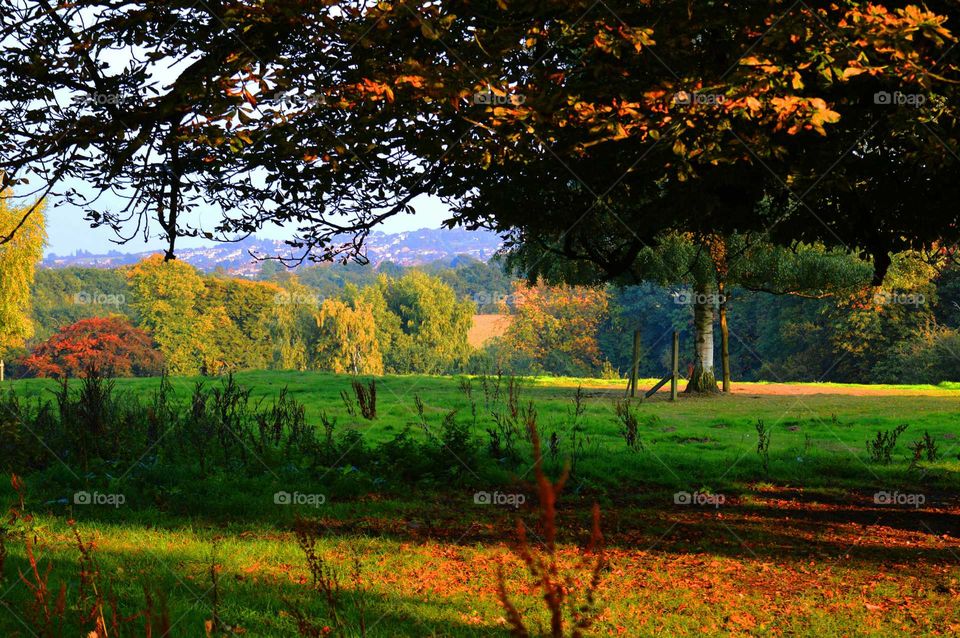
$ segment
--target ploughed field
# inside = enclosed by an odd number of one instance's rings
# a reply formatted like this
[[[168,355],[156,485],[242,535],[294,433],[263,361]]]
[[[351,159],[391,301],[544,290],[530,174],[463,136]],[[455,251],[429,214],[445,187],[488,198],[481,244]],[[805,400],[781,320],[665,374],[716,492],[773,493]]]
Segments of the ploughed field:
[[[550,622],[542,592],[520,556],[518,527],[533,555],[546,555],[550,530],[541,517],[530,428],[539,434],[543,470],[551,480],[569,474],[557,502],[556,559],[565,594],[578,605],[587,594],[600,555],[591,635],[950,636],[960,632],[960,389],[936,387],[738,384],[733,395],[623,402],[623,384],[587,380],[417,376],[370,379],[311,373],[260,373],[220,379],[73,381],[65,391],[49,379],[16,381],[0,406],[0,463],[19,478],[2,486],[4,557],[0,595],[0,636],[85,636],[102,621],[109,636],[170,635],[507,636],[512,622],[500,585],[533,636]],[[593,503],[599,504],[603,543],[591,542]]]

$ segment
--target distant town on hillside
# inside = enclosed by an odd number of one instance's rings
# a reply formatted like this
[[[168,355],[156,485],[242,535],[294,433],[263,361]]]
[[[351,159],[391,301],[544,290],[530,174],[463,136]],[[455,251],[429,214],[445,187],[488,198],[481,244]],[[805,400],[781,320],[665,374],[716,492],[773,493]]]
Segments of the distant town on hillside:
[[[497,253],[502,243],[501,238],[492,232],[457,229],[422,229],[414,231],[390,234],[381,232],[370,233],[365,246],[365,254],[373,267],[388,261],[404,266],[422,265],[459,256],[468,256],[485,262]],[[292,250],[281,241],[254,237],[235,243],[219,243],[197,248],[184,248],[177,251],[178,258],[205,272],[221,268],[234,276],[253,277],[259,273],[262,265],[253,255],[262,256],[288,255]],[[74,254],[65,256],[50,253],[40,264],[46,268],[62,268],[72,266],[111,268],[132,264],[157,251],[130,252],[112,251],[106,254],[95,254],[78,249]]]

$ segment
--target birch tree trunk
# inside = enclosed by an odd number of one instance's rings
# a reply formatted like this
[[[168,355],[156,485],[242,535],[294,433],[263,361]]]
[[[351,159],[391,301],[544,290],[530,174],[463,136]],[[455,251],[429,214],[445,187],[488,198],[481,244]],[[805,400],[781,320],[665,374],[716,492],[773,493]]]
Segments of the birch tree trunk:
[[[714,369],[714,332],[713,328],[714,314],[712,289],[709,285],[697,284],[694,288],[693,304],[694,308],[694,336],[695,356],[693,373],[684,392],[718,392]]]

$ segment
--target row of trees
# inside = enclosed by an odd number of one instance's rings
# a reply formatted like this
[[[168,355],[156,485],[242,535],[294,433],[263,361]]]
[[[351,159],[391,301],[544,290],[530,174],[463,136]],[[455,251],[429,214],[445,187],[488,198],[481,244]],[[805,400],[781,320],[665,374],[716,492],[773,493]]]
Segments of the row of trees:
[[[267,266],[258,281],[232,279],[223,272],[205,276],[183,263],[168,264],[157,256],[131,268],[108,270],[76,268],[39,270],[33,288],[36,341],[44,341],[27,361],[35,374],[77,373],[83,360],[107,362],[119,372],[141,374],[159,371],[161,356],[175,372],[253,368],[322,369],[346,373],[483,371],[498,367],[516,373],[545,373],[575,376],[619,376],[629,369],[634,329],[642,332],[641,374],[659,377],[669,365],[669,333],[679,329],[684,344],[683,369],[696,364],[695,341],[714,332],[697,327],[695,305],[726,316],[721,322],[719,356],[730,376],[739,379],[933,382],[958,378],[957,329],[960,325],[960,286],[956,269],[935,270],[915,253],[895,257],[887,276],[890,287],[864,296],[861,279],[870,277],[869,268],[857,258],[810,247],[787,256],[768,245],[744,251],[738,268],[727,270],[731,287],[705,300],[696,287],[698,271],[712,278],[711,263],[692,243],[678,238],[671,249],[649,254],[648,270],[660,270],[662,282],[633,286],[530,285],[508,278],[500,264],[460,259],[409,270],[385,263],[378,269],[348,265],[305,268],[296,275]],[[465,336],[473,312],[493,310],[512,316],[505,335],[477,353],[467,346]],[[151,353],[147,344],[155,337],[162,352]],[[117,324],[116,315],[123,315],[128,323]]]
[[[204,276],[188,264],[155,255],[127,269],[112,271],[85,270],[41,271],[36,290],[48,332],[52,321],[102,315],[112,318],[60,323],[56,333],[36,348],[24,361],[34,374],[49,375],[81,371],[83,358],[92,365],[100,362],[119,373],[156,373],[162,365],[175,374],[218,373],[229,370],[252,369],[327,370],[340,373],[369,374],[420,372],[429,373],[462,369],[470,354],[467,338],[474,310],[473,303],[459,299],[453,290],[438,278],[415,270],[394,278],[382,273],[363,289],[349,284],[332,297],[326,297],[287,273],[271,281],[253,281],[218,275]],[[143,338],[152,339],[160,356],[153,356]],[[115,348],[119,343],[127,345],[121,356]]]
[[[773,244],[766,235],[733,234],[706,238],[676,233],[661,238],[655,248],[647,246],[639,251],[629,271],[614,279],[621,286],[645,282],[663,286],[688,286],[687,305],[693,308],[693,340],[694,365],[688,386],[691,391],[716,391],[714,324],[719,318],[723,387],[727,392],[730,388],[729,310],[736,289],[768,292],[777,295],[798,295],[819,298],[841,296],[864,290],[869,284],[872,274],[871,266],[846,250],[829,248],[821,244],[797,244],[789,249]],[[596,284],[605,280],[608,275],[593,264],[561,259],[547,247],[524,243],[511,252],[510,261],[514,268],[545,281]],[[897,286],[897,277],[884,275],[888,285]]]
[[[706,341],[710,360],[716,350],[727,380],[879,382],[890,383],[935,383],[960,379],[960,269],[935,269],[917,254],[904,253],[894,256],[884,287],[865,291],[861,280],[870,276],[869,267],[856,258],[810,250],[789,256],[768,252],[766,261],[754,260],[752,271],[741,268],[721,296],[699,292],[692,275],[682,286],[653,283],[627,287],[583,288],[560,285],[519,286],[513,297],[513,321],[502,341],[488,348],[489,357],[516,372],[546,372],[571,376],[620,376],[631,368],[634,330],[640,330],[642,341],[640,372],[647,377],[661,377],[670,367],[671,332],[679,330],[684,347],[681,356],[682,373],[694,376]],[[719,343],[713,343],[713,321],[704,326],[697,321],[715,313],[722,316]],[[764,269],[776,266],[777,277],[758,278]],[[766,287],[777,280],[783,286],[772,294]],[[764,287],[746,287],[765,281]],[[818,280],[830,285],[814,286]]]
[[[90,269],[36,270],[44,229],[27,226],[3,250],[4,351],[25,340],[35,327],[27,318],[29,282],[34,278],[35,314],[41,339],[70,324],[26,360],[36,374],[55,374],[79,368],[79,358],[90,353],[92,335],[105,335],[94,347],[109,360],[119,341],[131,343],[126,355],[140,360],[134,364],[114,366],[118,372],[149,372],[159,369],[159,357],[150,356],[146,335],[116,322],[73,324],[79,318],[114,311],[151,333],[171,371],[186,373],[254,368],[321,369],[352,373],[437,372],[464,370],[471,355],[466,339],[473,311],[494,308],[516,316],[504,338],[469,367],[500,365],[510,370],[577,375],[614,374],[629,367],[630,333],[640,326],[648,345],[642,368],[655,375],[663,371],[656,344],[671,328],[687,332],[685,341],[695,343],[693,380],[712,374],[714,312],[720,315],[721,357],[726,385],[733,370],[739,378],[932,381],[955,378],[956,330],[960,313],[953,267],[937,270],[919,253],[895,254],[885,276],[886,288],[863,294],[871,269],[854,255],[816,245],[800,245],[791,251],[741,235],[731,235],[725,242],[704,247],[689,236],[678,235],[640,253],[635,273],[657,284],[640,287],[514,286],[508,303],[498,302],[511,280],[500,265],[459,259],[410,271],[385,263],[379,270],[350,266],[304,269],[300,277],[266,266],[259,282],[233,279],[220,273],[205,277],[188,265],[153,257],[131,268],[112,271]],[[592,280],[596,273],[523,246],[512,251],[508,262],[522,272],[537,273],[542,281]],[[41,219],[7,207],[4,211],[8,225]],[[677,284],[690,288],[677,296]]]

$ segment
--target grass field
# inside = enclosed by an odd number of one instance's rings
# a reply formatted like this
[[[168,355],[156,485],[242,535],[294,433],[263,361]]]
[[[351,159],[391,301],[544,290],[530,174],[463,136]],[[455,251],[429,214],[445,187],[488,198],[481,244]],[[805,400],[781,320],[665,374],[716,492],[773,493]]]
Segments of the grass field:
[[[615,407],[623,384],[583,380],[582,416],[576,416],[577,380],[527,379],[513,401],[526,415],[533,404],[549,476],[573,469],[559,501],[559,558],[571,576],[570,591],[584,591],[591,505],[599,502],[608,564],[602,573],[595,635],[651,636],[710,635],[815,636],[957,635],[960,628],[960,391],[952,387],[879,387],[807,386],[737,386],[734,395],[667,401],[663,394],[634,407],[640,442],[628,448]],[[406,475],[407,456],[398,464],[353,462],[349,451],[328,469],[312,474],[263,459],[262,470],[198,477],[171,459],[80,468],[68,457],[41,472],[25,473],[27,503],[38,535],[39,574],[50,562],[49,589],[65,582],[71,595],[79,589],[78,551],[69,520],[88,542],[120,609],[130,615],[146,607],[144,590],[165,593],[173,636],[204,636],[204,623],[217,615],[221,633],[255,636],[297,636],[295,610],[302,610],[336,636],[508,636],[507,619],[497,597],[498,568],[503,567],[507,589],[525,617],[545,619],[541,597],[512,548],[518,518],[536,549],[542,537],[527,442],[519,442],[515,459],[491,454],[492,414],[508,409],[507,379],[494,399],[491,378],[470,381],[438,377],[388,377],[377,381],[377,419],[350,416],[339,393],[350,388],[350,378],[310,373],[245,373],[236,378],[266,403],[284,387],[306,407],[307,424],[336,415],[338,432],[357,431],[365,446],[390,445],[404,436],[428,440],[452,410],[471,427],[470,453],[439,456],[419,475]],[[0,635],[43,636],[31,621],[31,573],[24,541],[12,539],[0,586]],[[308,568],[292,532],[297,516],[309,517],[322,532],[317,549],[341,580],[338,626],[321,596],[310,590]],[[906,423],[887,463],[870,459],[866,441]],[[15,381],[16,393],[26,401],[44,397],[56,386],[47,380]],[[927,432],[937,444],[937,459],[914,463],[910,445]],[[74,504],[79,491],[124,495],[120,506]],[[118,380],[117,390],[146,398],[159,381]],[[323,504],[276,504],[277,492],[323,495]],[[176,396],[185,406],[195,379],[174,379]],[[519,506],[476,503],[477,493],[508,497]],[[768,456],[758,453],[758,421],[770,431]],[[17,495],[5,484],[0,500],[14,505]],[[58,635],[75,636],[91,627],[70,626]]]

